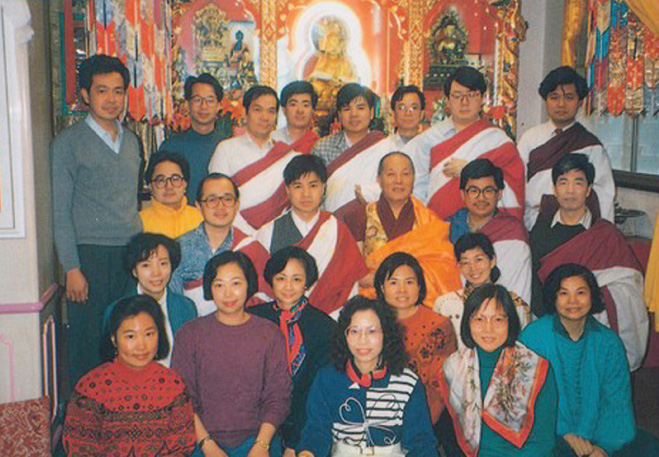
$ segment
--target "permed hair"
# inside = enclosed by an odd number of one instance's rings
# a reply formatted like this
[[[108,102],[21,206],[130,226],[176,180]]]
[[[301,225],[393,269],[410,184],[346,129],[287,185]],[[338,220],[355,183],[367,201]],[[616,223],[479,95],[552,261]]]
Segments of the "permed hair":
[[[223,88],[215,77],[209,73],[202,73],[198,76],[189,76],[186,80],[184,86],[184,98],[189,101],[191,100],[193,88],[195,84],[205,84],[210,85],[213,89],[215,93],[217,100],[221,101],[223,97]]]
[[[454,245],[454,252],[457,262],[459,263],[461,255],[465,252],[472,249],[479,248],[487,255],[490,260],[495,259],[495,252],[492,243],[488,237],[482,233],[478,232],[466,233],[459,238]],[[490,273],[490,280],[494,283],[500,278],[501,274],[500,269],[495,264]]]
[[[156,326],[158,334],[158,342],[156,354],[154,358],[156,360],[164,359],[168,355],[170,348],[170,344],[165,327],[165,318],[160,306],[155,299],[147,295],[135,295],[121,299],[114,304],[105,325],[104,332],[104,337],[102,343],[102,355],[105,361],[112,361],[116,354],[116,347],[112,340],[116,341],[118,331],[121,325],[125,320],[136,316],[142,313],[148,314],[153,320]]]
[[[466,347],[471,348],[477,347],[471,332],[470,321],[474,313],[479,310],[484,303],[489,300],[494,299],[499,307],[502,308],[508,319],[508,335],[506,340],[503,344],[504,347],[512,347],[517,339],[521,330],[521,326],[519,318],[516,311],[514,302],[506,288],[500,285],[492,284],[486,284],[479,287],[470,294],[465,301],[464,306],[464,312],[460,326],[460,336]]]
[[[151,183],[156,168],[160,163],[169,161],[178,165],[181,171],[182,175],[186,182],[189,182],[190,176],[190,167],[187,159],[178,153],[174,152],[168,152],[164,151],[154,153],[151,157],[148,165],[145,171],[144,177],[147,184]]]
[[[456,70],[446,82],[444,86],[444,92],[447,98],[450,96],[451,86],[454,81],[471,90],[476,90],[483,94],[487,91],[487,87],[485,79],[482,73],[472,67],[466,66],[461,66]]]
[[[272,288],[274,276],[278,274],[285,269],[288,263],[292,259],[298,260],[302,263],[305,273],[305,288],[311,287],[318,280],[318,269],[314,258],[305,250],[297,246],[291,245],[281,249],[272,254],[266,263],[264,270],[264,279]]]
[[[544,78],[539,87],[538,92],[545,101],[549,94],[554,91],[560,86],[574,84],[576,89],[579,100],[583,100],[588,94],[589,90],[585,78],[580,75],[571,66],[562,66],[553,70]]]
[[[286,166],[283,173],[285,184],[288,186],[295,181],[299,179],[303,176],[310,173],[315,173],[323,184],[327,182],[327,169],[323,160],[319,156],[313,155],[306,155],[298,155],[291,160]]]
[[[425,110],[425,97],[422,91],[415,85],[408,85],[404,86],[400,86],[397,88],[392,96],[390,105],[393,112],[394,111],[397,103],[403,99],[404,95],[411,93],[415,94],[418,96],[420,103],[421,111]]]
[[[464,191],[467,184],[470,179],[477,179],[487,177],[493,177],[498,190],[503,190],[505,187],[503,173],[502,169],[496,166],[488,159],[482,158],[471,160],[461,171],[459,188]]]
[[[595,168],[586,155],[581,153],[570,153],[562,157],[552,168],[552,181],[555,186],[560,176],[574,170],[578,170],[583,172],[590,187],[593,184],[595,176]]]
[[[580,264],[569,263],[561,265],[553,270],[549,275],[545,281],[543,289],[543,296],[545,303],[545,308],[550,315],[556,313],[556,299],[563,280],[573,277],[580,277],[587,283],[591,296],[591,306],[589,314],[595,314],[604,311],[605,307],[603,296],[595,276],[590,269]]]
[[[307,81],[293,81],[284,87],[281,92],[280,98],[280,102],[282,107],[286,107],[287,104],[290,97],[297,94],[309,94],[311,97],[311,102],[312,108],[316,108],[318,96],[314,89],[312,84]]]
[[[102,54],[97,54],[86,59],[80,64],[78,72],[79,83],[80,89],[84,89],[89,92],[91,88],[93,80],[93,76],[102,74],[119,73],[122,77],[124,91],[128,88],[130,81],[130,74],[128,70],[121,60],[117,58]]]
[[[403,333],[393,310],[387,305],[380,301],[367,298],[361,295],[357,295],[348,300],[340,313],[336,330],[332,356],[335,367],[340,372],[345,372],[347,362],[353,358],[347,343],[346,330],[350,326],[353,315],[357,312],[371,310],[377,315],[382,329],[383,339],[383,349],[380,355],[382,363],[392,375],[400,375],[407,365],[408,360],[403,341]]]
[[[217,272],[220,267],[232,263],[238,265],[245,277],[247,282],[247,292],[246,301],[250,299],[258,290],[258,277],[256,271],[252,262],[247,255],[240,251],[225,251],[211,258],[205,265],[203,276],[203,288],[205,300],[213,300],[212,291],[212,284],[217,276]]]
[[[414,271],[419,288],[418,298],[415,304],[419,305],[425,300],[427,292],[427,288],[422,269],[417,259],[413,256],[407,253],[398,251],[391,254],[382,261],[375,274],[374,279],[374,287],[376,291],[378,300],[385,302],[384,293],[384,282],[389,279],[400,266],[408,266]]]
[[[131,238],[126,247],[126,260],[125,265],[127,270],[131,272],[135,269],[138,263],[149,259],[156,251],[159,246],[163,246],[168,251],[172,274],[179,265],[181,260],[181,251],[179,243],[165,235],[147,232],[143,232],[135,235]]]

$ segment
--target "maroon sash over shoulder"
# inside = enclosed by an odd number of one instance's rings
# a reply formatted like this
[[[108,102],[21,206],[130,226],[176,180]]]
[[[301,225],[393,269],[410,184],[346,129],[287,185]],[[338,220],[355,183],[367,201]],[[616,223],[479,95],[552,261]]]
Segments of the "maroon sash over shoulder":
[[[249,199],[254,201],[247,202],[242,198],[243,207],[240,212],[244,219],[253,227],[257,229],[280,215],[289,205],[282,173],[284,165],[278,173],[278,186],[273,189],[268,179],[261,183],[260,191],[262,195]],[[294,151],[293,147],[283,142],[276,142],[271,150],[261,159],[242,169],[231,177],[240,189],[253,179],[282,159],[288,154]],[[256,193],[253,188],[250,193]],[[241,191],[241,198],[245,193]]]
[[[308,251],[316,260],[319,272],[319,278],[309,295],[309,301],[317,308],[329,314],[342,307],[350,295],[357,281],[367,274],[368,270],[361,254],[347,227],[330,213],[323,211],[313,229],[301,240],[296,245]]]
[[[484,120],[479,120],[457,133],[447,140],[433,147],[430,154],[430,179],[428,192],[429,198],[427,206],[437,213],[441,219],[446,219],[451,215],[456,213],[463,205],[459,187],[459,178],[446,177],[443,173],[443,163],[450,158],[465,160],[469,162],[477,158],[486,158],[503,170],[505,185],[499,210],[509,213],[522,220],[523,212],[525,184],[523,163],[515,145],[509,137],[499,128]]]
[[[479,231],[487,236],[493,244],[494,243],[500,241],[515,240],[522,241],[528,244],[529,241],[528,234],[522,222],[518,219],[508,214],[498,212],[489,222],[482,227]]]
[[[531,151],[529,155],[529,160],[527,168],[527,181],[530,181],[533,176],[539,172],[544,170],[551,169],[561,158],[567,154],[587,147],[601,144],[598,138],[586,129],[580,123],[576,123],[575,125],[563,132],[555,136],[545,143]]]
[[[344,151],[344,152],[331,162],[327,168],[328,176],[330,176],[339,168],[344,165],[361,152],[382,140],[385,136],[380,130],[375,130],[368,133],[365,137]]]
[[[539,279],[544,282],[550,273],[557,267],[566,263],[576,263],[586,266],[595,274],[604,299],[608,323],[612,329],[616,331],[622,340],[626,350],[629,363],[632,370],[639,367],[646,350],[649,327],[649,319],[642,295],[643,279],[639,263],[621,232],[612,223],[600,218],[587,230],[575,236],[540,259]]]
[[[309,130],[298,140],[292,144],[290,146],[292,150],[305,154],[310,154],[316,142],[319,138],[315,131]]]

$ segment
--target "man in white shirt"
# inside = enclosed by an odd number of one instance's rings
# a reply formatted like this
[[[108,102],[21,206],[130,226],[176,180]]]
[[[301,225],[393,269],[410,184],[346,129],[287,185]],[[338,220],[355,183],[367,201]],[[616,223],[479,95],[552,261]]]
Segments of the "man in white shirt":
[[[587,81],[571,67],[563,66],[550,72],[541,83],[539,93],[545,101],[546,110],[550,120],[527,131],[521,138],[517,146],[527,171],[525,195],[526,200],[524,221],[528,230],[532,229],[541,212],[554,212],[558,206],[552,193],[551,172],[552,166],[568,153],[581,153],[586,155],[595,168],[596,176],[588,202],[590,210],[613,223],[614,217],[614,205],[615,189],[610,160],[603,146],[597,137],[583,127],[576,119],[577,113],[588,93]]]
[[[290,145],[293,150],[302,153],[309,154],[318,138],[318,136],[313,130],[313,112],[317,103],[318,97],[311,83],[307,81],[293,81],[285,86],[281,91],[280,102],[287,122],[285,126],[278,129],[272,134],[272,138],[276,141],[280,141]]]
[[[420,132],[420,128],[424,113],[425,107],[425,98],[421,90],[415,85],[399,86],[394,93],[391,100],[391,107],[393,114],[394,125],[396,128],[396,132],[392,135],[393,145],[399,150]]]
[[[266,223],[276,218],[288,207],[282,176],[283,170],[290,160],[298,154],[286,143],[276,142],[270,137],[275,126],[279,104],[276,92],[270,87],[258,85],[248,89],[243,98],[243,103],[246,113],[246,134],[223,141],[218,144],[209,165],[209,173],[222,173],[232,178],[238,187],[241,195],[240,217],[236,219],[236,225],[250,235]]]

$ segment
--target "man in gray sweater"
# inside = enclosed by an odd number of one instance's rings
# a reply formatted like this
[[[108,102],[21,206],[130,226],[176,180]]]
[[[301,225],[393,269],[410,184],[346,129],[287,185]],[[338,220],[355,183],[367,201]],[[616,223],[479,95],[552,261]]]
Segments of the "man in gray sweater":
[[[138,181],[143,161],[138,138],[134,133],[122,127],[118,120],[123,113],[126,92],[130,79],[128,70],[119,59],[103,55],[95,55],[84,61],[79,68],[79,80],[82,97],[90,109],[86,119],[58,134],[51,146],[55,243],[60,261],[66,274],[66,286],[68,326],[67,331],[67,349],[71,387],[87,371],[100,363],[101,324],[105,307],[124,293],[129,277],[124,267],[125,245],[132,236],[141,231],[137,201]]]

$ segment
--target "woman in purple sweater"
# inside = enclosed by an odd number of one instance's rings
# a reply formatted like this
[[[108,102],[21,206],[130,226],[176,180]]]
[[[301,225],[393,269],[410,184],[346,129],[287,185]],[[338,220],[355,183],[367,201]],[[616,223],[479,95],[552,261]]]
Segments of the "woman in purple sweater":
[[[212,258],[206,265],[203,278],[204,298],[213,300],[217,308],[216,312],[185,324],[175,335],[175,348],[172,358],[172,367],[179,371],[188,386],[195,410],[195,428],[199,447],[205,457],[273,457],[282,455],[281,444],[275,434],[289,413],[291,388],[284,339],[278,328],[266,319],[249,314],[245,310],[245,302],[256,292],[258,279],[253,264],[246,255],[240,252],[225,251]]]

